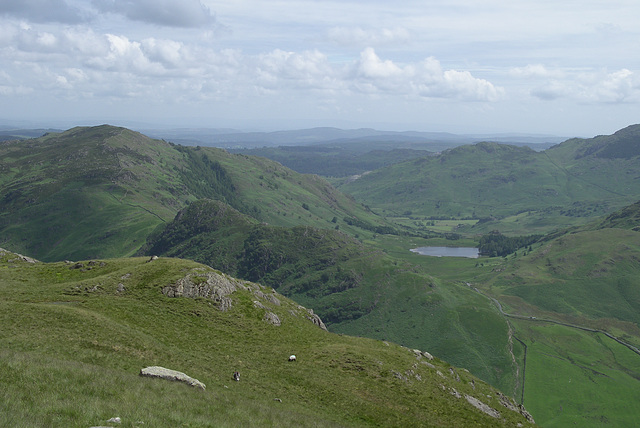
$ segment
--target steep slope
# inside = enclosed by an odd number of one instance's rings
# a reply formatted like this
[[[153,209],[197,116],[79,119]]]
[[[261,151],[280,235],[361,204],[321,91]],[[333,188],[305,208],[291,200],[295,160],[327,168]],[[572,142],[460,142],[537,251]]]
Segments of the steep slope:
[[[414,216],[442,218],[458,218],[493,219],[493,222],[480,223],[475,230],[468,228],[468,232],[486,232],[502,226],[494,220],[503,220],[503,225],[513,228],[516,221],[523,233],[552,230],[559,226],[577,224],[632,203],[640,196],[640,157],[640,126],[635,125],[610,136],[603,136],[588,140],[569,140],[543,152],[493,143],[482,143],[454,148],[439,155],[401,163],[375,171],[343,185],[339,189],[386,215],[397,216],[409,211]]]
[[[122,426],[333,426],[529,426],[526,412],[503,394],[467,373],[425,353],[383,342],[328,333],[315,324],[311,312],[267,288],[232,278],[205,266],[186,260],[133,258],[46,264],[0,249],[0,383],[0,426],[84,426],[111,425],[110,418],[119,417]],[[205,384],[205,390],[163,380],[140,377],[141,367],[161,366],[186,373]],[[295,353],[297,362],[287,362],[289,355]],[[231,378],[235,371],[240,373],[240,382]]]
[[[189,203],[203,197],[221,200],[261,221],[283,225],[313,224],[322,227],[336,227],[331,222],[333,217],[355,216],[376,224],[385,223],[317,177],[301,175],[268,160],[239,155],[231,155],[221,149],[184,147],[149,138],[126,129],[105,125],[91,128],[76,128],[57,134],[50,134],[34,139],[0,143],[0,241],[44,260],[123,256],[135,253],[155,227],[172,219],[178,211]],[[356,228],[343,224],[346,230],[355,233]]]
[[[423,269],[390,256],[339,231],[300,226],[289,228],[260,224],[219,201],[199,200],[180,212],[161,233],[154,234],[144,249],[145,253],[196,260],[244,279],[258,282],[271,287],[305,305],[313,307],[322,317],[331,331],[389,340],[409,346],[430,349],[438,356],[454,364],[463,366],[486,381],[510,392],[517,381],[512,357],[509,351],[507,324],[485,299],[465,289],[441,287],[439,281],[430,276],[428,266]]]
[[[539,243],[534,250],[523,256],[512,258],[502,271],[491,279],[491,285],[501,290],[504,295],[515,296],[545,311],[552,312],[567,319],[581,319],[584,323],[595,326],[606,325],[615,319],[621,322],[619,328],[626,324],[633,331],[640,326],[640,232],[640,202],[631,205],[584,226],[555,233]]]
[[[551,157],[558,160],[564,164],[570,164],[574,161],[590,157],[601,159],[630,159],[640,157],[640,125],[631,125],[618,131],[611,135],[602,135],[587,139],[581,139],[577,138],[568,140],[549,149],[547,154]]]

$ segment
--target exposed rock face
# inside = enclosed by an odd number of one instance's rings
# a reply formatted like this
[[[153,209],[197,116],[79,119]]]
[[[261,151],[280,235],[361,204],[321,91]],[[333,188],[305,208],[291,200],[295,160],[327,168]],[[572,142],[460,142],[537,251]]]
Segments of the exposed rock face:
[[[465,394],[465,399],[472,405],[478,409],[491,416],[495,418],[500,418],[501,416],[499,412],[474,397]]]
[[[232,305],[232,300],[229,296],[238,289],[248,289],[248,283],[220,274],[213,272],[205,273],[192,273],[183,278],[178,280],[176,284],[164,287],[162,291],[167,297],[184,297],[195,298],[199,297],[213,300],[218,308],[223,311],[228,310]]]
[[[178,381],[186,383],[191,386],[203,389],[203,390],[207,387],[203,383],[181,372],[169,369],[164,368],[159,366],[154,366],[150,367],[144,368],[140,370],[140,376],[152,377],[159,378],[172,381]]]
[[[318,315],[314,313],[312,309],[309,309],[305,308],[309,315],[308,314],[307,318],[322,329],[326,331],[328,331],[326,327],[321,319]]]
[[[264,316],[264,320],[275,326],[280,326],[281,322],[279,318],[275,313],[267,311]]]
[[[535,422],[532,416],[525,408],[522,404],[518,404],[511,398],[499,392],[497,393],[501,404],[508,409],[512,411],[520,413],[523,416],[531,423],[535,423]]]
[[[6,260],[10,263],[19,262],[25,262],[34,264],[38,262],[37,260],[23,255],[11,252],[2,248],[0,248],[0,256],[7,256],[5,255],[14,256],[16,257],[14,258]]]
[[[274,295],[272,294],[266,294],[259,290],[255,290],[254,293],[255,296],[263,300],[265,300],[277,306],[280,306],[281,304],[280,300]]]
[[[254,307],[265,311],[263,320],[275,326],[281,326],[282,320],[274,311],[278,307],[282,306],[282,302],[277,296],[276,292],[260,285],[231,277],[213,270],[208,270],[204,268],[197,268],[175,283],[162,288],[162,292],[168,297],[206,298],[213,301],[218,309],[225,311],[231,308],[233,304],[231,295],[238,290],[250,291],[256,299],[252,301]],[[327,332],[327,329],[320,317],[311,310],[301,306],[297,306],[298,311],[288,310],[292,316],[303,316]],[[123,285],[116,290],[122,293],[127,289]],[[125,279],[124,275],[121,279]]]

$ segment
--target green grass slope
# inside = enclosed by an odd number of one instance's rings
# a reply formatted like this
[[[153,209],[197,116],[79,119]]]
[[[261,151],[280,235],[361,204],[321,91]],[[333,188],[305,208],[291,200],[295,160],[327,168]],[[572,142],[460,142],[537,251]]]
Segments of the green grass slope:
[[[530,149],[493,143],[482,143],[454,148],[436,156],[407,161],[383,168],[340,186],[341,190],[388,216],[400,216],[407,212],[423,217],[495,219],[460,229],[470,233],[485,233],[495,228],[522,234],[549,231],[562,226],[581,223],[634,202],[640,195],[640,165],[637,147],[640,147],[640,125],[635,125],[610,136],[603,136],[588,140],[569,140],[542,152],[536,152]]]
[[[290,426],[512,426],[529,424],[518,408],[496,390],[462,370],[394,344],[327,333],[308,319],[309,311],[264,287],[234,279],[210,268],[190,261],[160,258],[149,263],[147,258],[110,259],[79,262],[39,263],[1,249],[0,256],[0,425],[21,427],[110,425],[109,418],[121,417],[121,426],[187,427]],[[220,297],[167,297],[162,290],[187,282],[198,290],[210,282],[235,285],[237,290],[226,296],[231,305],[226,311],[219,309]],[[186,373],[207,385],[205,390],[163,380],[139,377],[140,368],[157,365]],[[499,412],[498,419],[472,405],[478,401]],[[265,321],[267,312],[278,315],[280,326]],[[232,372],[240,372],[240,382],[232,381]],[[297,356],[295,364],[286,361],[291,353]]]
[[[507,391],[512,391],[517,380],[508,342],[507,324],[489,302],[468,291],[444,286],[424,269],[390,256],[339,231],[300,226],[289,228],[262,224],[218,201],[200,200],[179,213],[163,230],[151,237],[143,253],[192,259],[245,279],[267,285],[303,304],[314,308],[333,331],[393,341],[407,346],[429,349],[436,355],[454,364],[468,369],[477,376]]]
[[[632,426],[640,411],[636,404],[640,398],[640,249],[640,204],[636,203],[590,224],[554,235],[537,245],[525,255],[511,255],[489,270],[475,276],[474,286],[501,301],[514,327],[514,334],[528,347],[527,358],[520,363],[527,374],[523,390],[524,402],[542,425],[560,427],[575,423],[581,426]]]
[[[76,128],[57,134],[48,134],[40,138],[0,143],[0,243],[48,261],[68,259],[126,256],[134,254],[144,243],[147,235],[159,225],[170,220],[189,203],[201,198],[221,200],[261,221],[277,225],[292,225],[312,224],[319,227],[341,227],[331,222],[333,218],[357,217],[374,225],[385,224],[382,220],[336,190],[324,180],[314,176],[304,176],[265,159],[231,154],[216,148],[184,147],[153,139],[127,129],[105,125],[97,127]],[[355,234],[359,229],[341,222],[343,229]]]

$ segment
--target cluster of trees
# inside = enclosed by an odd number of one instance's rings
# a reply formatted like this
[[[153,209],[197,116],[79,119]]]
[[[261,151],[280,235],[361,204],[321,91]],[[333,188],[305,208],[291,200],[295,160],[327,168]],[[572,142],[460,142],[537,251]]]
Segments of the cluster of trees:
[[[236,189],[230,176],[225,169],[218,161],[210,159],[205,153],[195,153],[199,150],[189,147],[177,145],[173,147],[178,151],[183,153],[188,164],[187,168],[183,168],[179,171],[182,177],[182,181],[193,195],[200,199],[206,198],[223,201],[242,212],[247,212],[246,208],[239,201],[236,195]]]
[[[478,247],[480,254],[492,257],[505,256],[514,252],[521,248],[525,248],[538,241],[543,235],[533,235],[510,237],[503,235],[498,231],[494,231],[481,237]]]
[[[365,230],[369,230],[374,232],[378,234],[398,234],[398,232],[395,228],[388,226],[381,226],[373,225],[365,221],[358,219],[354,217],[344,217],[343,220],[346,224],[355,226]]]

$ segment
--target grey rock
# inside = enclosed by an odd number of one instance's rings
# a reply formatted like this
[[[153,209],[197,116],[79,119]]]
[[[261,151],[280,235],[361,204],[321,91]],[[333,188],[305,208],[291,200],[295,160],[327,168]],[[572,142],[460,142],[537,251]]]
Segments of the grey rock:
[[[500,418],[501,414],[496,410],[472,396],[465,394],[465,399],[472,405],[478,409],[492,417],[496,418]]]
[[[321,319],[318,315],[314,313],[312,309],[306,309],[309,315],[308,314],[307,318],[323,330],[328,331],[325,325]]]
[[[167,297],[183,297],[196,298],[200,297],[212,300],[220,310],[225,311],[229,309],[232,305],[232,300],[229,296],[239,288],[245,289],[247,288],[242,281],[214,272],[209,272],[205,273],[192,273],[179,280],[175,284],[164,287],[162,291]]]
[[[7,254],[10,254],[15,256],[15,258],[8,260],[9,263],[20,262],[25,262],[34,264],[38,262],[37,260],[20,254],[11,252],[2,248],[0,248],[0,256],[3,256]]]
[[[263,319],[271,324],[276,326],[280,326],[281,322],[279,318],[275,313],[269,312],[267,311],[265,314]]]
[[[518,404],[511,398],[497,391],[497,395],[499,399],[501,404],[508,409],[515,412],[519,413],[523,416],[530,422],[536,424],[532,416],[525,408],[522,404]]]
[[[141,369],[140,376],[159,378],[172,381],[177,381],[186,383],[191,386],[203,389],[203,391],[206,387],[205,384],[196,379],[189,376],[181,372],[165,368],[158,366],[152,366],[145,368]]]
[[[280,306],[281,304],[280,300],[273,294],[266,294],[265,297],[266,300],[271,303],[277,306]]]

